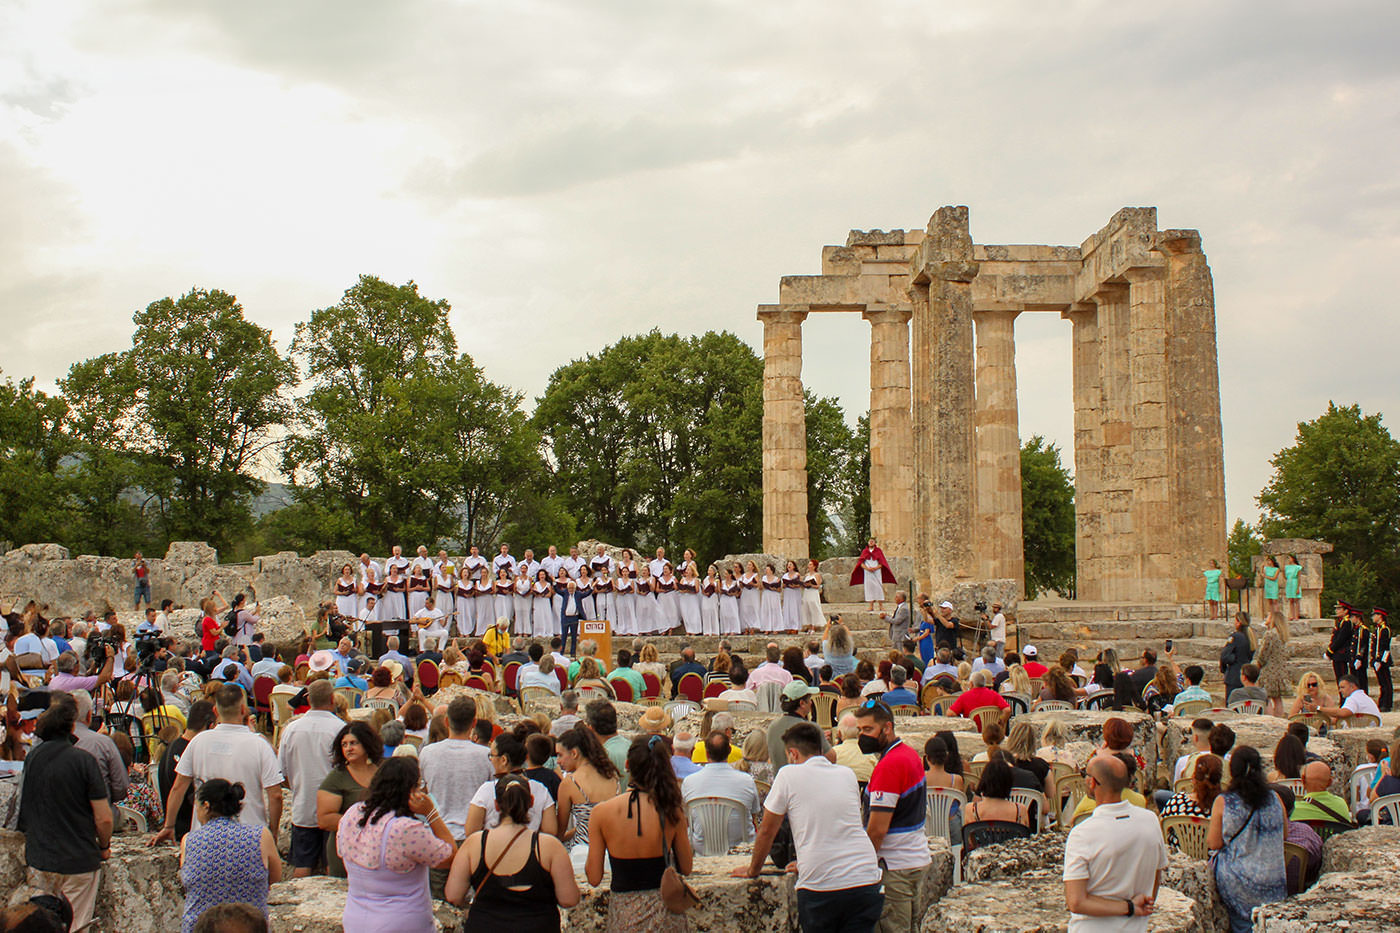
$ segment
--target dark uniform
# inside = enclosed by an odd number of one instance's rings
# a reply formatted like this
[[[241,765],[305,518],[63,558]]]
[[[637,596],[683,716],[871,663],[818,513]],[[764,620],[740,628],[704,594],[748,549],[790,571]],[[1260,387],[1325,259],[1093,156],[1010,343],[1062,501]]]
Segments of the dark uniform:
[[[1378,607],[1372,610],[1375,627],[1373,635],[1373,652],[1371,658],[1371,668],[1375,672],[1379,689],[1378,706],[1382,712],[1391,712],[1393,704],[1390,649],[1391,635],[1388,625],[1388,612]]]
[[[1326,652],[1326,656],[1331,662],[1335,679],[1340,682],[1341,677],[1351,671],[1351,652],[1354,639],[1354,630],[1350,621],[1350,605],[1338,600],[1334,625]]]
[[[1354,632],[1352,650],[1352,672],[1362,693],[1369,693],[1369,681],[1368,677],[1372,652],[1373,632],[1366,626],[1362,612],[1354,607],[1350,613]]]

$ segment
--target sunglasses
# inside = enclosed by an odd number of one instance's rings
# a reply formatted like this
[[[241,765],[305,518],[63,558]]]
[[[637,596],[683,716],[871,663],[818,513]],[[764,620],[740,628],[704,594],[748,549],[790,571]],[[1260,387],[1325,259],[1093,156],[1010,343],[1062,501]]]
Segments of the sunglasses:
[[[1310,682],[1306,684],[1307,688],[1311,689],[1320,687],[1320,683],[1316,682]]]
[[[892,715],[890,708],[881,700],[877,698],[870,698],[863,702],[860,708],[864,710],[873,710],[881,707]]]

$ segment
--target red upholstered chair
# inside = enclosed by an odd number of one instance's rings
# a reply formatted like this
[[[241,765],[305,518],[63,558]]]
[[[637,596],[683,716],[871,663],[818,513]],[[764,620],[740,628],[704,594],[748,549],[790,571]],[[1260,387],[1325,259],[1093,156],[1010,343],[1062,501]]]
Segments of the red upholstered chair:
[[[730,688],[730,685],[720,681],[715,681],[706,685],[703,694],[703,698],[709,698],[718,697],[719,694]]]
[[[463,686],[475,689],[489,692],[493,692],[489,683],[482,676],[475,674],[471,674],[465,679]]]
[[[568,689],[568,676],[566,668],[557,665],[554,670],[560,684],[561,690]]]
[[[438,689],[440,678],[440,672],[436,663],[428,658],[418,663],[416,670],[418,682],[425,695],[433,693]]]
[[[677,695],[698,704],[702,702],[704,687],[703,678],[697,673],[693,671],[685,673],[677,683]]]
[[[506,664],[503,670],[503,689],[505,694],[512,696],[517,693],[518,671],[521,663],[513,661]]]
[[[654,673],[646,672],[642,674],[645,686],[643,698],[648,699],[658,699],[661,695],[661,683],[659,678]]]
[[[634,697],[632,686],[629,682],[620,678],[607,681],[613,690],[616,700],[624,702],[633,702]]]
[[[266,717],[270,728],[271,722],[271,693],[277,682],[276,678],[268,675],[263,675],[254,679],[253,696],[255,713]]]

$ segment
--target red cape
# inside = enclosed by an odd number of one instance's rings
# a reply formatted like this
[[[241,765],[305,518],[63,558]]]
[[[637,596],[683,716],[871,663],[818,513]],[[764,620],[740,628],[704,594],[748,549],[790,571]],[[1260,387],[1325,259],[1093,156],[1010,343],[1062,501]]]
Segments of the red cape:
[[[873,548],[867,547],[862,551],[853,570],[850,580],[849,586],[857,586],[863,584],[864,574],[864,564],[867,559],[873,559],[878,562],[881,568],[882,582],[891,584],[895,584],[897,580],[886,560],[881,549],[877,546]]]

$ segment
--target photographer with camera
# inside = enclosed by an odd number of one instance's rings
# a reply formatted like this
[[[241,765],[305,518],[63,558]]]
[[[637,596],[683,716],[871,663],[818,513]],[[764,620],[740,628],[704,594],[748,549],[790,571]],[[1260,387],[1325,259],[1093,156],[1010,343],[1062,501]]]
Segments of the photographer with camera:
[[[80,661],[77,655],[72,652],[63,652],[55,662],[56,672],[49,682],[50,690],[69,692],[81,689],[95,694],[104,685],[113,679],[115,650],[112,645],[99,636],[90,640],[88,649],[90,658],[95,654],[101,661],[101,666],[95,674],[89,675],[79,674]]]

